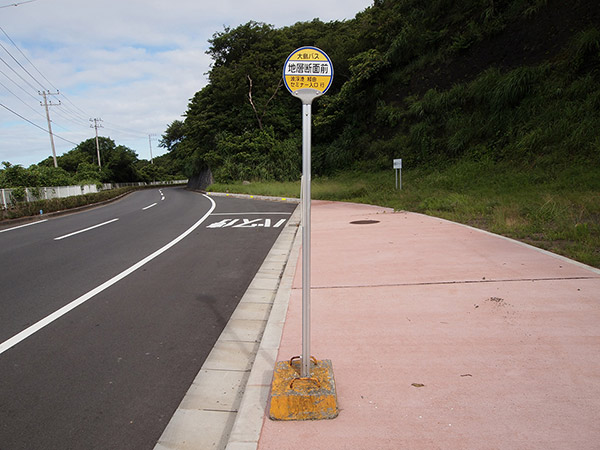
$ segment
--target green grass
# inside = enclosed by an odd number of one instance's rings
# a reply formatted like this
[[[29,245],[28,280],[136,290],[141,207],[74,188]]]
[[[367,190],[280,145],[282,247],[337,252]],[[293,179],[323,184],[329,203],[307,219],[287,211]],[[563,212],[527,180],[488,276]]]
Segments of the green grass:
[[[555,170],[521,169],[489,162],[475,162],[466,160],[440,170],[403,170],[403,190],[395,190],[395,175],[393,170],[375,173],[345,172],[332,177],[312,179],[312,199],[343,201],[371,204],[427,214],[466,224],[523,241],[595,267],[600,267],[600,168],[583,165]],[[246,184],[214,184],[208,190],[213,191],[299,198],[300,182],[276,183],[258,183]]]

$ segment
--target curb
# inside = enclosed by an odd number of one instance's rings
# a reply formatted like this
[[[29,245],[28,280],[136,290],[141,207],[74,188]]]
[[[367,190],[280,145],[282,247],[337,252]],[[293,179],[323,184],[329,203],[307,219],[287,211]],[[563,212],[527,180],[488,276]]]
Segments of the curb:
[[[301,234],[296,226],[296,231],[281,280],[276,294],[271,312],[248,380],[237,416],[231,432],[226,450],[253,450],[257,449],[258,444],[269,397],[274,370],[277,360],[283,329],[285,323],[292,286],[301,245]],[[299,226],[300,208],[297,208],[294,213],[294,222]]]
[[[194,381],[155,446],[154,450],[182,450],[203,448],[228,449],[241,449],[256,448],[260,434],[274,366],[278,351],[299,250],[300,240],[298,236],[300,209],[296,208],[285,227],[281,232],[203,365]],[[259,198],[280,202],[278,198]]]
[[[212,196],[223,197],[229,197],[249,199],[260,200],[281,202],[292,203],[299,203],[300,199],[296,198],[267,196],[246,194],[231,193],[211,192],[206,192],[206,195]]]

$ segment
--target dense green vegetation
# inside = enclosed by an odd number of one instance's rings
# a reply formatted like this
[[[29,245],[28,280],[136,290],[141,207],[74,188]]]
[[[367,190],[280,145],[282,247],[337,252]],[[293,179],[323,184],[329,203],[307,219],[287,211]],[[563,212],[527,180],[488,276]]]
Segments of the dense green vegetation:
[[[207,86],[193,96],[183,121],[172,122],[160,141],[185,167],[189,176],[208,166],[217,181],[250,180],[297,180],[300,172],[300,103],[281,86],[282,65],[290,51],[303,45],[315,45],[327,51],[335,67],[334,83],[327,95],[319,99],[313,107],[313,166],[316,176],[352,169],[374,171],[389,167],[393,158],[402,157],[407,167],[435,169],[465,159],[512,163],[513,167],[547,171],[548,176],[570,164],[598,164],[600,142],[595,133],[600,124],[600,38],[598,2],[581,0],[566,3],[544,0],[379,0],[350,21],[325,23],[316,20],[278,29],[262,23],[252,22],[214,34],[209,52],[214,61]]]
[[[123,187],[121,188],[102,191],[95,193],[90,193],[83,195],[77,195],[64,198],[57,198],[45,200],[38,200],[29,202],[21,201],[16,203],[7,209],[0,209],[0,219],[16,219],[24,217],[39,215],[41,210],[45,214],[98,204],[98,203],[112,200],[136,189],[135,187]]]
[[[51,156],[38,164],[34,164],[27,168],[7,162],[3,162],[0,168],[0,188],[15,188],[93,184],[102,183],[121,183],[141,181],[149,182],[157,180],[166,181],[183,178],[181,163],[174,160],[173,155],[167,154],[154,159],[154,164],[144,160],[139,160],[136,153],[132,150],[122,145],[117,145],[111,138],[99,137],[98,141],[102,160],[102,166],[101,171],[98,165],[96,143],[94,138],[82,142],[72,150],[56,158],[59,167],[55,167]]]
[[[162,143],[180,150],[188,169],[212,168],[217,183],[210,190],[297,197],[299,193],[300,118],[298,101],[277,87],[282,62],[293,49],[303,45],[315,45],[327,51],[336,69],[334,87],[313,106],[313,138],[314,198],[362,202],[431,214],[504,234],[600,267],[600,92],[600,3],[587,0],[563,2],[547,0],[436,0],[429,2],[380,0],[348,22],[323,23],[315,21],[277,30],[254,22],[215,35],[211,83],[191,100],[185,121],[171,124],[179,133],[174,141],[167,132]],[[273,171],[268,148],[281,156],[295,145],[296,149],[284,174]],[[405,189],[395,192],[392,165],[393,158],[403,158]],[[210,132],[212,119],[223,126]],[[267,58],[259,59],[254,55],[271,50]],[[216,89],[220,103],[209,101]],[[254,108],[249,102],[250,78]],[[263,182],[242,185],[242,180]],[[259,123],[253,109],[261,111]]]

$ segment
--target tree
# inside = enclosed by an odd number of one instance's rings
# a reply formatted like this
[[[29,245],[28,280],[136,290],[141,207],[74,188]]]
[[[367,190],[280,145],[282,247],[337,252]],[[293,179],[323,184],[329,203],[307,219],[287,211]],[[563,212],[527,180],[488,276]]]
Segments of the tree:
[[[0,187],[5,188],[22,187],[26,187],[31,186],[31,174],[25,168],[20,165],[13,165],[9,162],[3,162],[4,169],[0,170]]]

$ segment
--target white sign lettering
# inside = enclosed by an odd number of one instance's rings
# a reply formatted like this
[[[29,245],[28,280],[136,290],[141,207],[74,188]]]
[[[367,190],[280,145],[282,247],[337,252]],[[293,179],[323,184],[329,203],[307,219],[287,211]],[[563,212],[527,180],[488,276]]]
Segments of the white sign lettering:
[[[266,219],[243,219],[237,218],[233,219],[229,218],[211,224],[206,227],[209,228],[256,228],[260,227],[265,228],[278,228],[285,224],[288,219],[282,219],[278,220],[275,224],[272,224],[272,220],[268,218]]]

